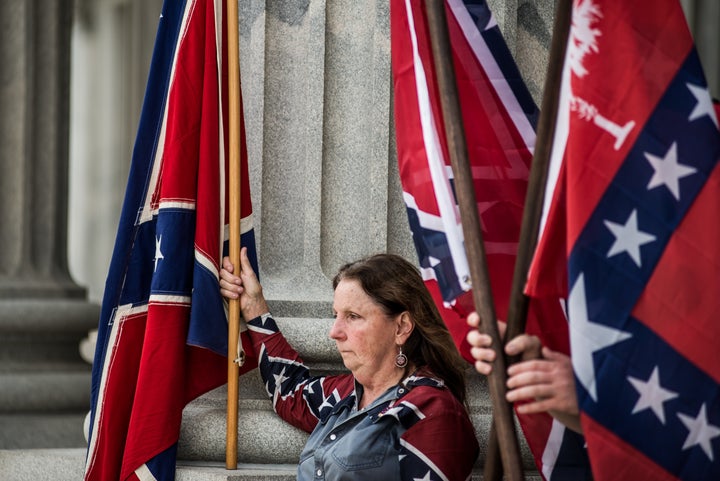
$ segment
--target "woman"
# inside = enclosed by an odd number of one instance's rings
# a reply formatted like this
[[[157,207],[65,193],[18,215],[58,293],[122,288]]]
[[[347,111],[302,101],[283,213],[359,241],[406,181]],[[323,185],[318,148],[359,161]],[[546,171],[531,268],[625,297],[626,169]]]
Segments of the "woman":
[[[261,373],[276,412],[288,423],[312,433],[300,457],[297,480],[393,480],[434,479],[467,480],[480,449],[465,405],[465,362],[459,354],[416,268],[399,256],[380,254],[343,266],[333,280],[335,320],[329,334],[336,344],[345,365],[352,373],[333,376],[311,377],[299,356],[285,340],[271,316],[259,283],[243,248],[240,276],[234,276],[232,264],[225,258],[220,283],[224,297],[238,298],[259,360]]]

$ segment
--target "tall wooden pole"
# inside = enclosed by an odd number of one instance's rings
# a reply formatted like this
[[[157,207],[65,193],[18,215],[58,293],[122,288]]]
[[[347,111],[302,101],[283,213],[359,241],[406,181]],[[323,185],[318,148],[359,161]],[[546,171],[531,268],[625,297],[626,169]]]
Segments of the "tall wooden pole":
[[[491,347],[498,353],[501,348],[497,323],[490,286],[485,253],[471,171],[469,164],[455,77],[444,2],[443,0],[425,0],[428,24],[440,96],[449,153],[455,181],[455,187],[462,224],[466,251],[471,275],[473,299],[481,319],[483,331],[492,337]],[[506,387],[506,370],[503,355],[498,355],[488,381],[493,408],[493,415],[497,429],[502,461],[509,481],[519,481],[523,479],[523,473],[519,445],[515,430],[511,406],[505,399]]]
[[[558,106],[559,94],[565,54],[571,20],[572,0],[558,0],[548,66],[533,158],[523,213],[518,249],[510,295],[505,343],[524,332],[528,313],[529,299],[524,293],[527,276],[537,243],[544,199],[544,191],[547,180],[549,162],[553,144]],[[498,462],[500,457],[494,422],[491,427],[483,479],[487,481],[501,481],[504,467]],[[507,360],[508,365],[518,360],[512,358]]]
[[[228,62],[229,159],[229,257],[234,266],[240,266],[241,204],[241,149],[240,132],[241,134],[239,47],[238,20],[238,0],[227,0],[227,40]],[[240,302],[236,299],[229,299],[228,330],[227,428],[226,435],[226,469],[237,469],[239,367],[237,363],[239,334]]]

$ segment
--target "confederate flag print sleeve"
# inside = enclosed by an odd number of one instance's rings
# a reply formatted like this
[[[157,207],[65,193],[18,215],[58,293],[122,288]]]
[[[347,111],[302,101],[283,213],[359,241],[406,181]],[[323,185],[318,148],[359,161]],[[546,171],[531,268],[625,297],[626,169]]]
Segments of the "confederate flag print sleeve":
[[[297,352],[289,344],[280,331],[274,319],[267,313],[248,322],[248,327],[255,351],[258,357],[259,369],[268,394],[272,400],[274,410],[284,420],[294,426],[307,432],[311,432],[322,417],[329,414],[336,403],[352,392],[354,387],[353,378],[350,374],[330,377],[320,376],[312,376]]]
[[[468,479],[479,453],[479,447],[474,428],[463,405],[453,396],[447,388],[441,388],[432,384],[436,380],[419,376],[414,383],[412,377],[407,384],[411,386],[417,384],[397,405],[398,416],[401,426],[406,429],[400,437],[400,479],[409,481],[421,479],[434,479],[463,480]]]

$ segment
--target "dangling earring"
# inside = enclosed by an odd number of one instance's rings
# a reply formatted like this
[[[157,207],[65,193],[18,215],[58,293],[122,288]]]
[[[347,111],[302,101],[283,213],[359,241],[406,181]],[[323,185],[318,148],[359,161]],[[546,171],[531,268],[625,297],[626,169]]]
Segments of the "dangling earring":
[[[402,353],[402,346],[399,346],[399,352],[395,358],[395,366],[398,368],[402,369],[406,367],[408,363],[408,359],[406,355]]]

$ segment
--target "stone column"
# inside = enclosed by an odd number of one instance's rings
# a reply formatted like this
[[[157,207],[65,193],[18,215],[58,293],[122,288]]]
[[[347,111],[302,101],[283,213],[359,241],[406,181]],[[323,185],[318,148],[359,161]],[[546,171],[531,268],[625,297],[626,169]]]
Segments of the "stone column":
[[[285,305],[292,301],[327,303],[331,298],[329,280],[340,265],[368,253],[392,250],[414,255],[405,219],[394,214],[405,216],[396,175],[390,175],[397,163],[391,148],[390,120],[392,116],[388,3],[374,0],[350,1],[313,1],[301,2],[267,1],[262,30],[248,31],[249,39],[261,33],[265,42],[263,70],[253,77],[253,67],[249,65],[248,99],[261,93],[264,99],[262,124],[257,124],[251,115],[249,129],[262,142],[256,158],[261,168],[253,188],[259,187],[256,208],[261,224],[259,229],[261,270],[269,299]],[[293,304],[294,315],[298,315],[297,306]]]
[[[23,0],[9,0],[0,4],[0,193],[0,381],[0,447],[26,447],[83,446],[82,419],[89,406],[89,366],[80,359],[78,343],[97,322],[98,308],[85,301],[85,290],[72,281],[67,264],[67,189],[70,33],[73,1],[69,0],[50,2]]]

